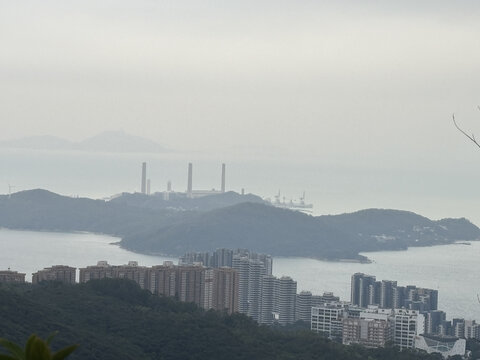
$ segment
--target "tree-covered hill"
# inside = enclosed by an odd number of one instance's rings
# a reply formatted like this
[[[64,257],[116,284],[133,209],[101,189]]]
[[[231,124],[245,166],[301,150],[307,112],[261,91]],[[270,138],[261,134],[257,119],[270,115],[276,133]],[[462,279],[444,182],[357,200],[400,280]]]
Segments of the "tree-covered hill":
[[[397,250],[405,249],[410,246],[428,246],[446,244],[459,240],[476,240],[480,238],[480,229],[465,219],[449,219],[434,221],[411,212],[395,210],[370,209],[348,214],[316,217],[260,204],[244,203],[230,207],[218,209],[208,212],[195,214],[185,221],[181,221],[150,231],[145,231],[140,239],[134,235],[124,237],[121,243],[126,248],[141,252],[162,252],[176,254],[192,251],[209,251],[216,248],[233,248],[240,247],[279,256],[294,256],[333,259],[363,259],[358,253],[364,251]]]
[[[211,251],[217,248],[244,248],[279,256],[294,256],[333,259],[364,259],[358,254],[363,251],[393,250],[404,249],[410,246],[427,246],[451,243],[457,240],[480,240],[480,229],[465,219],[446,219],[434,221],[408,211],[377,209],[364,210],[349,214],[321,216],[316,217],[267,205],[254,196],[244,196],[233,193],[228,193],[196,199],[179,198],[172,209],[160,198],[138,194],[125,194],[121,197],[110,201],[65,197],[43,190],[31,190],[0,197],[0,227],[16,229],[62,231],[89,231],[122,237],[121,246],[137,252],[179,255],[191,251]],[[252,198],[255,202],[241,202]]]
[[[161,298],[142,290],[134,282],[117,279],[93,280],[86,284],[66,285],[58,283],[45,283],[38,285],[0,285],[0,336],[23,344],[31,333],[44,337],[54,331],[60,331],[53,345],[59,348],[77,342],[80,346],[69,359],[109,360],[200,359],[218,360],[231,359],[322,359],[421,360],[440,359],[435,356],[416,353],[412,351],[400,352],[393,348],[368,350],[360,347],[347,347],[330,341],[308,331],[284,332],[260,326],[244,315],[236,314],[230,316],[211,311],[206,312],[190,304],[178,302],[170,298]]]
[[[120,204],[156,210],[164,209],[191,210],[199,211],[203,212],[235,205],[248,202],[265,204],[266,202],[258,196],[251,194],[242,195],[232,191],[195,198],[189,198],[183,193],[169,193],[169,199],[165,201],[163,193],[156,193],[152,195],[147,195],[139,193],[123,193],[110,201],[111,203]]]

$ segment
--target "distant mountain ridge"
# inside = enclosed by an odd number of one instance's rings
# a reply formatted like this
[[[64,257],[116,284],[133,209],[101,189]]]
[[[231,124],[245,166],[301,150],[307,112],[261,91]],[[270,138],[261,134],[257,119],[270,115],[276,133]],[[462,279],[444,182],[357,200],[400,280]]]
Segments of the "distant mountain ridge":
[[[408,211],[377,209],[368,209],[349,214],[320,216],[316,217],[271,206],[261,202],[259,198],[231,193],[212,195],[196,202],[191,199],[183,199],[180,207],[165,207],[163,202],[153,196],[138,194],[126,194],[112,201],[95,200],[84,198],[71,198],[38,189],[0,196],[0,227],[19,229],[61,231],[85,231],[103,233],[121,237],[121,247],[140,253],[178,255],[191,251],[209,251],[219,248],[248,248],[254,251],[268,253],[275,256],[295,256],[337,260],[341,259],[366,260],[358,253],[367,251],[400,250],[413,246],[429,246],[447,244],[460,240],[471,241],[480,239],[480,229],[466,219],[444,219],[435,221]],[[184,207],[191,200],[191,206]]]
[[[0,148],[20,148],[38,150],[78,151],[99,152],[130,153],[152,153],[167,152],[166,148],[156,142],[142,137],[130,135],[120,131],[107,131],[79,142],[73,142],[59,137],[51,136],[37,136],[5,141],[0,141]]]

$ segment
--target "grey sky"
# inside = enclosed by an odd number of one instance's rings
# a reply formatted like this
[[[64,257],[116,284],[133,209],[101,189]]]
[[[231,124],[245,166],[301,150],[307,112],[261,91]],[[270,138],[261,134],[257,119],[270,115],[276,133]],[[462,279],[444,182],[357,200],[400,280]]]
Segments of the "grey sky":
[[[451,122],[451,113],[455,112],[462,126],[480,135],[480,112],[475,108],[480,102],[480,1],[157,1],[151,0],[71,1],[67,0],[17,1],[0,0],[0,140],[35,135],[49,134],[79,140],[106,130],[119,130],[150,138],[173,148],[205,151],[219,149],[234,156],[307,158],[311,161],[369,168],[415,171],[434,170],[475,172],[480,164],[480,153],[455,131]]]

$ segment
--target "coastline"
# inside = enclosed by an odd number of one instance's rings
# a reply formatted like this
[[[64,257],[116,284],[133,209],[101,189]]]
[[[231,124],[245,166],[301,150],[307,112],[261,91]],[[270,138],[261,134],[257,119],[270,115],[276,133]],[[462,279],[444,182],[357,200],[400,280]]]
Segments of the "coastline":
[[[360,251],[356,258],[331,258],[319,256],[300,256],[278,255],[272,255],[272,257],[287,258],[299,258],[312,259],[320,261],[342,263],[350,263],[369,264],[373,262],[368,256],[367,254],[372,254],[380,252],[402,252],[406,251],[410,248],[425,248],[449,245],[459,245],[470,246],[472,242],[478,242],[480,239],[472,239],[468,240],[456,240],[451,242],[427,245],[421,245],[417,246],[413,245],[400,249],[381,249],[373,251]],[[122,249],[136,254],[150,256],[157,256],[173,258],[177,258],[183,255],[171,254],[160,252],[151,252],[141,251],[123,246],[121,237],[114,235],[105,233],[77,230],[68,231],[60,229],[43,229],[21,228],[10,228],[0,226],[0,230],[32,232],[62,234],[60,233],[86,235],[90,234],[109,237],[115,240],[109,244],[118,246]]]

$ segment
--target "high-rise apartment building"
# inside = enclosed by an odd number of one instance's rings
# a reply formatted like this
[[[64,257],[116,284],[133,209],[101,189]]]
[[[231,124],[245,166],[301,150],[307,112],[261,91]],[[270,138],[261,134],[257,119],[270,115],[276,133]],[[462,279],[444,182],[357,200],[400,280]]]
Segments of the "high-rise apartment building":
[[[376,298],[375,295],[375,286],[376,280],[375,276],[368,275],[361,273],[354,273],[351,278],[351,302],[353,305],[357,305],[361,307],[366,307],[369,305],[373,304]]]
[[[255,321],[259,320],[260,305],[261,297],[261,287],[262,277],[266,275],[266,270],[263,263],[258,260],[249,260],[249,266],[248,289],[248,308],[247,315],[254,319]]]
[[[4,271],[0,271],[0,283],[24,283],[26,274],[24,273],[18,273],[17,271],[5,270]]]
[[[202,266],[178,266],[176,274],[177,274],[176,285],[177,283],[176,295],[180,301],[185,302],[193,302],[199,306],[203,306],[204,302],[204,298],[202,290],[202,285],[205,278],[204,272],[205,268]]]
[[[267,275],[262,277],[261,291],[260,312],[258,320],[259,323],[264,324],[270,325],[277,321],[278,321],[278,311],[277,307],[278,289],[278,280],[275,276],[271,275]]]
[[[250,260],[246,257],[234,256],[232,263],[232,267],[238,272],[239,278],[239,301],[238,310],[240,313],[247,314],[249,306],[249,282],[250,264]]]
[[[112,266],[105,261],[99,261],[96,266],[88,266],[84,268],[80,268],[80,281],[81,283],[89,281],[89,280],[106,278],[123,278],[133,280],[143,289],[150,289],[149,276],[149,268],[141,266],[140,267],[136,261],[129,261],[129,263],[125,265]]]
[[[285,277],[277,278],[271,275],[262,276],[260,307],[258,322],[264,324],[270,324],[277,323],[281,325],[291,324],[291,323],[295,322],[295,309],[296,299],[297,283],[289,277]]]
[[[435,310],[427,312],[424,314],[425,318],[425,333],[428,334],[438,334],[440,333],[439,328],[442,323],[446,320],[446,314],[444,311],[438,310]]]
[[[309,291],[303,291],[296,295],[296,310],[295,321],[304,321],[309,323],[311,319],[311,314],[312,302],[313,294]]]
[[[40,270],[32,275],[32,283],[34,284],[39,283],[43,281],[57,281],[68,284],[74,284],[76,281],[76,268],[64,265],[56,265],[51,267]]]
[[[79,279],[80,283],[88,282],[88,281],[96,279],[110,278],[114,278],[113,266],[110,266],[107,261],[98,261],[96,266],[88,266],[84,268],[79,269],[80,274]]]
[[[345,318],[342,323],[343,327],[342,331],[343,337],[343,344],[347,345],[354,344],[359,344],[368,347],[384,347],[386,343],[392,340],[392,328],[391,323],[388,319],[366,318]]]
[[[296,300],[297,286],[297,282],[291,278],[287,276],[282,276],[278,281],[278,296],[276,297],[277,301],[278,323],[282,325],[290,324],[295,322],[295,310]]]
[[[176,294],[177,283],[176,268],[171,261],[165,261],[163,265],[159,265],[151,267],[149,271],[149,289],[151,293],[156,294],[162,296],[169,296],[174,297]]]
[[[395,309],[394,312],[394,344],[400,347],[401,350],[407,348],[414,348],[415,336],[420,335],[424,333],[424,316],[417,311],[413,310]]]
[[[239,274],[233,269],[228,267],[214,268],[213,295],[212,308],[219,311],[223,311],[229,314],[231,314],[238,311]]]
[[[351,304],[365,308],[370,305],[375,305],[384,308],[405,308],[418,311],[422,313],[438,309],[438,291],[424,288],[419,288],[411,285],[404,287],[397,286],[397,281],[388,280],[376,281],[375,276],[367,275],[360,273],[354,273],[351,278]]]
[[[397,281],[386,280],[382,280],[380,286],[379,306],[382,308],[393,308],[394,301],[393,300],[394,291],[393,290],[397,285]]]
[[[134,281],[139,285],[141,289],[149,289],[149,268],[142,266],[138,266],[138,262],[134,261],[129,261],[127,265],[114,266],[113,269],[115,278],[120,278],[129,279]]]
[[[212,258],[212,263],[208,266],[216,267],[214,268],[227,267],[232,267],[233,255],[233,250],[229,249],[221,248],[214,251]]]
[[[260,256],[256,256],[252,259],[249,255],[252,254],[240,253],[233,256],[232,264],[233,268],[239,273],[239,312],[246,314],[257,321],[259,321],[261,294],[261,285],[262,277],[266,275],[271,275],[271,257],[266,256],[262,259]]]

